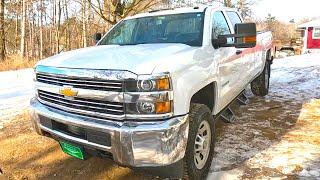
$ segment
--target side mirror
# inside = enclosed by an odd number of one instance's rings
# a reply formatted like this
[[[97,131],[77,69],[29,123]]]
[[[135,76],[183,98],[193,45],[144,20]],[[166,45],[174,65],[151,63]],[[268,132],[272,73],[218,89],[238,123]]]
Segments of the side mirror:
[[[235,34],[224,35],[220,35],[219,34],[218,39],[214,39],[213,38],[212,43],[215,48],[220,47],[227,47],[246,48],[252,48],[256,46],[256,39],[257,35],[256,24],[254,23],[240,23],[235,25]],[[233,38],[234,40],[234,42],[232,43],[228,43],[227,39],[229,38]]]
[[[102,33],[95,33],[93,37],[93,39],[94,39],[96,43],[101,40],[102,36]]]
[[[252,48],[256,46],[256,41],[257,33],[256,24],[254,23],[241,23],[235,25],[235,32],[237,36],[235,42],[236,48]]]
[[[212,44],[215,49],[218,49],[220,47],[224,47],[222,46],[227,44],[227,38],[219,36],[218,37],[217,39],[212,39]]]

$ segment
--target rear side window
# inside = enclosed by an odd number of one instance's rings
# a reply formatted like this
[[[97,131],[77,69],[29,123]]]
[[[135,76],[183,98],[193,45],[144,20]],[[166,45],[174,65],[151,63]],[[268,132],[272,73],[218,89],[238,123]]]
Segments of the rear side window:
[[[230,11],[229,12],[228,10],[227,15],[229,18],[232,24],[233,28],[236,26],[234,25],[238,23],[242,23],[242,22],[239,16],[236,12]]]
[[[320,39],[320,28],[314,28],[313,33],[313,39]]]
[[[219,12],[215,12],[213,16],[213,22],[212,37],[213,39],[217,39],[219,35],[222,35],[231,34],[228,24],[222,12],[220,10]]]

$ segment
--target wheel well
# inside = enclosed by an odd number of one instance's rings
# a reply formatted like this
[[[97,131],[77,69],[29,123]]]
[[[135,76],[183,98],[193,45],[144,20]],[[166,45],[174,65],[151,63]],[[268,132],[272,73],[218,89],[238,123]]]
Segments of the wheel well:
[[[196,103],[203,104],[209,107],[211,111],[212,110],[213,110],[215,98],[215,83],[210,83],[210,84],[206,86],[201,89],[196,93],[192,96],[191,101],[191,103]]]

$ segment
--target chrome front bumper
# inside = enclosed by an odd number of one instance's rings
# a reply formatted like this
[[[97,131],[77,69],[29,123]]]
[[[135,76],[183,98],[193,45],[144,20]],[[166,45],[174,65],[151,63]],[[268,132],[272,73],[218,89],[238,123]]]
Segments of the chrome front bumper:
[[[188,119],[188,115],[176,117],[164,121],[146,122],[136,122],[132,121],[124,122],[108,121],[75,115],[51,108],[44,105],[34,98],[30,101],[31,107],[31,118],[34,128],[39,134],[43,131],[60,138],[93,148],[112,153],[114,161],[124,166],[141,167],[149,167],[164,166],[172,164],[180,160],[184,157],[187,144],[189,123]],[[71,125],[107,133],[111,135],[111,147],[90,142],[86,140],[74,137],[41,125],[39,115],[67,125]]]

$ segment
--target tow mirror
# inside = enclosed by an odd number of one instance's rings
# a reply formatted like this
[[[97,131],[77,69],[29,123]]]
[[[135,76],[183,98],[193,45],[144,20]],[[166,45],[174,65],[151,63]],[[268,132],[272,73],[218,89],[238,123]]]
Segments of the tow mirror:
[[[96,43],[101,40],[102,36],[102,33],[95,33],[93,37],[93,39],[94,39]]]
[[[256,24],[254,23],[240,23],[235,25],[235,34],[224,35],[220,35],[219,34],[218,39],[214,39],[213,38],[212,43],[215,48],[222,47],[227,47],[246,48],[252,48],[256,46],[256,39],[257,35]],[[234,39],[231,44],[228,42],[228,38],[230,38]]]
[[[218,38],[216,39],[212,39],[212,44],[215,49],[218,49],[220,47],[225,47],[223,46],[227,44],[227,38],[226,37],[218,36]]]

